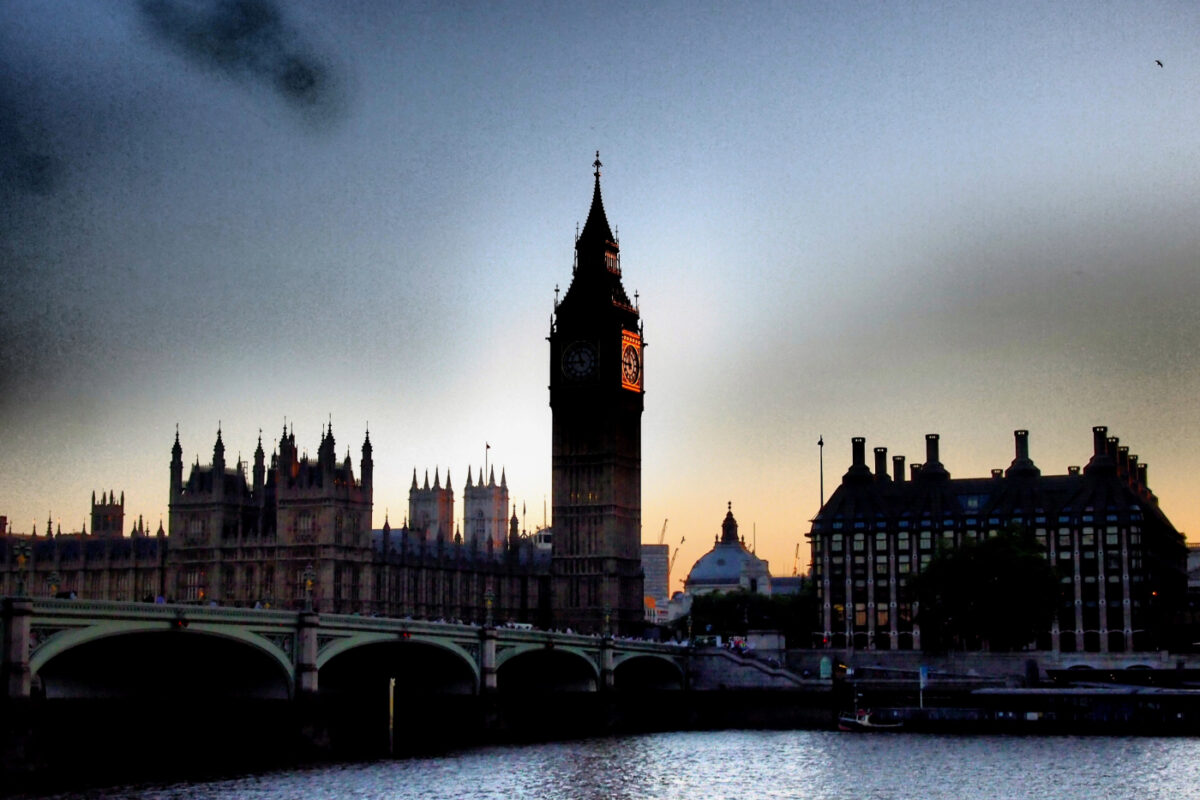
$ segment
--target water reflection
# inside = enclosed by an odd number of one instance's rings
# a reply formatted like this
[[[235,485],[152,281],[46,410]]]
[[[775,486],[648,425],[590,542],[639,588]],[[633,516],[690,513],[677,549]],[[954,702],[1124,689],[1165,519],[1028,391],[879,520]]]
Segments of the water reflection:
[[[931,800],[971,797],[1058,799],[1193,797],[1200,782],[1200,741],[1188,739],[1053,737],[957,737],[901,734],[863,735],[805,731],[776,732],[728,731],[660,734],[536,745],[484,748],[446,756],[275,773],[207,783],[117,789],[59,796],[60,800],[103,797],[124,800],[293,800],[381,800],[461,798],[465,800],[545,799],[549,800],[736,799],[927,798]]]

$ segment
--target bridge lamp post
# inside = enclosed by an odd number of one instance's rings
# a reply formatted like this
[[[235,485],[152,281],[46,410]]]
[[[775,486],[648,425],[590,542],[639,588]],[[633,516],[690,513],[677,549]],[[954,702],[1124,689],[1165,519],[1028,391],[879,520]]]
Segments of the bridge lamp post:
[[[305,611],[313,611],[312,592],[316,574],[312,563],[310,562],[306,567],[302,574],[302,578],[304,582],[305,598]]]
[[[15,555],[17,564],[16,575],[16,592],[17,596],[25,596],[26,592],[25,579],[25,565],[31,554],[30,545],[26,542],[19,542],[15,546],[13,551]]]
[[[494,626],[494,612],[495,594],[490,588],[485,594],[485,627],[490,628]]]
[[[52,571],[46,578],[46,582],[48,586],[50,597],[53,598],[57,596],[58,588],[61,581],[60,577],[57,571]]]
[[[611,636],[611,609],[609,606],[605,606],[603,610],[603,616],[602,635],[605,639]]]

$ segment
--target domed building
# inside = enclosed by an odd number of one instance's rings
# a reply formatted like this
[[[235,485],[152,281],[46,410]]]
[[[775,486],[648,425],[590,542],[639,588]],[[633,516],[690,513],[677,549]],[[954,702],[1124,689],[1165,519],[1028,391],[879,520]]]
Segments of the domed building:
[[[759,558],[745,547],[744,541],[738,536],[738,525],[732,513],[731,502],[722,525],[722,533],[712,549],[695,563],[683,585],[688,596],[716,592],[744,591],[750,593],[771,594],[768,562]]]

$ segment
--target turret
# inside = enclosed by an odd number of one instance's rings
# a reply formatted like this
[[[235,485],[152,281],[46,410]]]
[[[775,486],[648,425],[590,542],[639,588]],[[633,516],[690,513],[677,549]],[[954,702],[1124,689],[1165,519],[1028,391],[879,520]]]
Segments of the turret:
[[[182,477],[183,466],[182,461],[182,450],[179,438],[178,425],[172,451],[172,459],[170,465],[170,493],[169,502],[173,503],[177,501],[181,495],[183,482]],[[95,502],[94,491],[93,493],[93,503]]]
[[[265,453],[262,446],[261,429],[260,431],[257,446],[254,455],[254,462],[252,478],[253,482],[253,493],[256,498],[262,498],[262,494],[264,489],[266,469],[265,466]]]
[[[361,481],[363,490],[369,493],[372,487],[373,473],[372,447],[369,437],[369,430],[365,435],[362,447],[362,454],[360,464]]]
[[[331,421],[329,425],[323,432],[321,443],[318,450],[318,465],[320,470],[324,473],[330,475],[335,471],[336,467],[335,442],[332,432]]]
[[[218,428],[217,438],[214,445],[213,456],[213,481],[212,486],[214,495],[219,497],[224,494],[225,477],[225,450],[222,438],[220,426]]]

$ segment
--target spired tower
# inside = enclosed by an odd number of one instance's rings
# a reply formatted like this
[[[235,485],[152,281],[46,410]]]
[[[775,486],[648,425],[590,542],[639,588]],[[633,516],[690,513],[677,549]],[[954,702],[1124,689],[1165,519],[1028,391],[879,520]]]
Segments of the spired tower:
[[[583,632],[602,632],[607,623],[613,633],[637,631],[643,619],[643,579],[640,561],[640,421],[643,408],[643,340],[639,313],[622,286],[619,247],[606,218],[600,191],[600,159],[596,153],[594,194],[587,220],[576,240],[573,279],[562,301],[556,304],[550,332],[550,405],[552,409],[552,492],[553,538],[552,564],[556,623]]]

